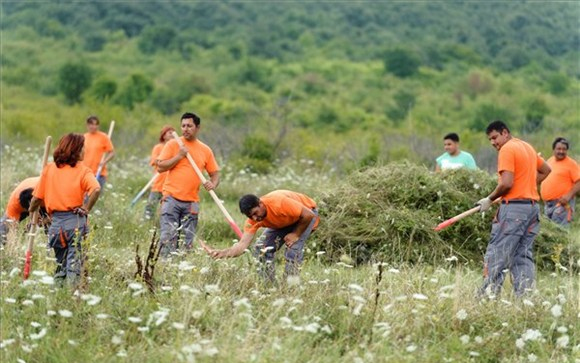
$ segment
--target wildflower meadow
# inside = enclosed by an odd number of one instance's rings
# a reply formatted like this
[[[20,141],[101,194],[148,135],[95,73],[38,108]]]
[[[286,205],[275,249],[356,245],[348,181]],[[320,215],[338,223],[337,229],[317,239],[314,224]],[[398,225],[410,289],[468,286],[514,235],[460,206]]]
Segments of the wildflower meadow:
[[[580,302],[579,255],[570,256],[567,265],[556,264],[538,271],[537,289],[523,298],[514,297],[508,280],[501,295],[490,299],[478,299],[475,292],[482,281],[481,261],[465,262],[450,254],[446,259],[413,263],[371,260],[359,264],[348,254],[332,259],[316,232],[308,242],[300,278],[265,286],[256,273],[256,263],[249,252],[237,259],[213,260],[200,248],[156,262],[147,257],[157,234],[156,221],[143,220],[144,197],[131,209],[130,202],[151,176],[145,159],[120,157],[112,163],[109,180],[89,219],[91,231],[84,247],[87,258],[84,284],[78,289],[56,286],[52,277],[55,267],[53,252],[46,249],[46,236],[40,231],[36,237],[31,276],[27,281],[22,277],[26,245],[25,222],[0,251],[0,357],[2,362],[465,362],[580,362]],[[259,194],[281,188],[298,190],[318,199],[343,177],[331,171],[321,172],[311,168],[307,159],[265,175],[256,175],[224,166],[221,186],[215,191],[240,227],[244,220],[237,209],[237,197],[249,192]],[[23,178],[40,172],[39,150],[5,146],[2,152],[1,200],[4,206],[12,187]],[[213,246],[225,247],[235,242],[235,235],[208,194],[202,191],[201,213],[197,236]],[[580,225],[577,221],[566,234],[570,246],[580,244]],[[279,279],[283,261],[277,260]],[[357,220],[344,220],[343,224],[353,224]],[[147,267],[151,277],[143,277]],[[486,240],[477,241],[485,248]]]

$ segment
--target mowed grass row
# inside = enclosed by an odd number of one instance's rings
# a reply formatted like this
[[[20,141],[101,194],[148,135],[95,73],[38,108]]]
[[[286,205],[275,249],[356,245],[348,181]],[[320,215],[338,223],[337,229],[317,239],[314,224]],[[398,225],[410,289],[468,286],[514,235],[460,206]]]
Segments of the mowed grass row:
[[[129,210],[129,201],[149,177],[137,160],[123,162],[125,167],[112,176],[110,184],[90,219],[92,230],[87,242],[89,284],[79,292],[54,286],[51,276],[54,269],[53,253],[44,248],[45,236],[38,236],[33,263],[33,274],[27,282],[22,281],[24,246],[22,235],[1,251],[0,357],[3,362],[114,362],[119,361],[136,362],[214,361],[233,362],[382,362],[506,361],[515,362],[573,362],[580,359],[579,320],[580,296],[577,270],[544,271],[538,277],[538,290],[524,299],[513,299],[508,281],[502,296],[494,300],[477,300],[474,292],[481,282],[481,270],[451,261],[443,265],[385,265],[378,263],[354,267],[344,262],[330,263],[315,237],[310,240],[300,282],[291,281],[274,288],[262,285],[255,271],[256,265],[249,253],[237,259],[214,261],[199,250],[157,263],[154,275],[155,293],[149,292],[144,281],[136,276],[135,249],[145,259],[155,228],[154,224],[141,221],[143,202]],[[217,193],[225,199],[226,207],[240,225],[243,220],[237,210],[236,197],[247,192],[261,193],[281,187],[305,191],[314,195],[334,181],[307,171],[299,174],[288,169],[267,177],[229,173]],[[198,235],[212,245],[225,246],[234,242],[234,234],[208,196],[204,195]],[[2,163],[3,177],[15,180],[26,176],[10,162]],[[577,224],[570,234],[570,243],[577,243],[580,232]]]

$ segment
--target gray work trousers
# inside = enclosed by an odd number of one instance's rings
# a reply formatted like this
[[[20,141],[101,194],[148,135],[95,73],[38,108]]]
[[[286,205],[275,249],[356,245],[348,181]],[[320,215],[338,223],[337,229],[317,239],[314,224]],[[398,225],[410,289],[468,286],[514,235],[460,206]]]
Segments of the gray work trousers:
[[[179,235],[182,230],[185,236],[184,241],[184,248],[189,251],[192,247],[198,221],[199,203],[195,202],[180,201],[170,196],[168,196],[163,199],[161,206],[160,227],[160,242],[161,248],[160,255],[163,257],[168,257],[170,253],[177,251],[179,247]]]
[[[544,212],[547,217],[556,223],[561,225],[565,227],[568,227],[572,219],[573,215],[575,211],[575,198],[572,198],[567,206],[563,206],[558,203],[558,200],[554,200],[546,201],[544,207]]]
[[[85,238],[89,230],[87,223],[87,218],[78,215],[71,212],[53,212],[52,217],[52,223],[48,231],[49,241],[49,246],[54,249],[57,264],[57,268],[54,277],[57,283],[61,284],[65,281],[72,285],[78,284],[81,276],[84,259],[82,248],[82,242]]]
[[[284,237],[295,230],[297,225],[295,224],[279,229],[266,228],[255,244],[254,249],[254,256],[258,261],[258,272],[261,277],[268,282],[275,282],[275,252],[281,248],[284,244]],[[310,224],[295,243],[290,247],[286,247],[285,254],[285,258],[286,262],[284,274],[284,279],[291,275],[298,275],[300,271],[300,267],[302,263],[304,246],[305,242],[312,232],[315,223],[317,219],[317,217],[312,220]],[[311,210],[318,216],[317,209]]]
[[[520,204],[515,202],[501,205],[492,225],[491,236],[484,259],[484,281],[480,291],[480,295],[486,295],[488,287],[494,295],[498,295],[504,281],[506,269],[510,272],[515,294],[520,297],[528,290],[533,288],[535,277],[535,267],[533,257],[533,242],[539,231],[539,207],[536,202]]]

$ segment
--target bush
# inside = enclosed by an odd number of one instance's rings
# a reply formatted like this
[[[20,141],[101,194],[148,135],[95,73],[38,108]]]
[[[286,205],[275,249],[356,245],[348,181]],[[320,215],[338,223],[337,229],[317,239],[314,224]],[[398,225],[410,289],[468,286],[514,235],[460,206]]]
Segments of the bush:
[[[134,74],[130,76],[130,77],[125,86],[119,95],[117,101],[120,104],[129,109],[133,109],[135,104],[140,103],[144,101],[150,96],[154,89],[153,82],[148,78],[143,75],[139,74]]]
[[[81,102],[83,92],[90,87],[92,80],[92,71],[90,67],[83,63],[67,63],[61,67],[59,71],[59,80],[58,78],[59,89],[64,95],[68,103],[72,104]]]
[[[414,52],[408,49],[402,48],[396,48],[386,52],[384,58],[384,66],[386,71],[402,78],[409,77],[417,73],[421,62],[419,56]]]

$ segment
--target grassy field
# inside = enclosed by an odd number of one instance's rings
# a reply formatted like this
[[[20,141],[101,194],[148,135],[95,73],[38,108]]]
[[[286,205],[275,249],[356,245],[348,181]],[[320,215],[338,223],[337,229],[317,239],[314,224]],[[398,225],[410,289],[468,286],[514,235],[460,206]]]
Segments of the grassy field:
[[[2,362],[372,362],[580,362],[580,290],[577,266],[567,266],[556,271],[539,271],[536,291],[523,299],[513,298],[508,280],[502,296],[491,300],[479,300],[474,294],[482,279],[479,266],[457,265],[453,260],[444,265],[390,265],[379,263],[353,267],[348,260],[329,262],[315,236],[309,242],[300,281],[281,282],[277,287],[263,286],[255,271],[256,265],[249,254],[233,260],[214,261],[199,250],[157,263],[154,273],[154,294],[149,291],[144,281],[137,276],[136,247],[141,260],[145,260],[155,229],[154,223],[141,221],[144,202],[130,210],[130,200],[149,178],[144,159],[115,160],[110,183],[90,218],[92,231],[85,246],[88,252],[88,284],[81,292],[56,287],[51,276],[54,270],[53,252],[45,249],[45,235],[37,236],[32,275],[28,281],[22,281],[24,237],[20,234],[1,251],[0,356]],[[235,205],[237,197],[248,192],[260,194],[276,188],[296,189],[315,196],[333,183],[337,176],[317,174],[306,162],[264,177],[232,172],[225,169],[222,184],[217,192],[240,226],[242,219]],[[2,154],[1,202],[4,206],[15,181],[38,173],[40,151],[5,148]],[[234,235],[207,194],[203,194],[198,236],[214,246],[225,246],[232,243]],[[580,226],[577,222],[570,233],[570,243],[580,243]]]

